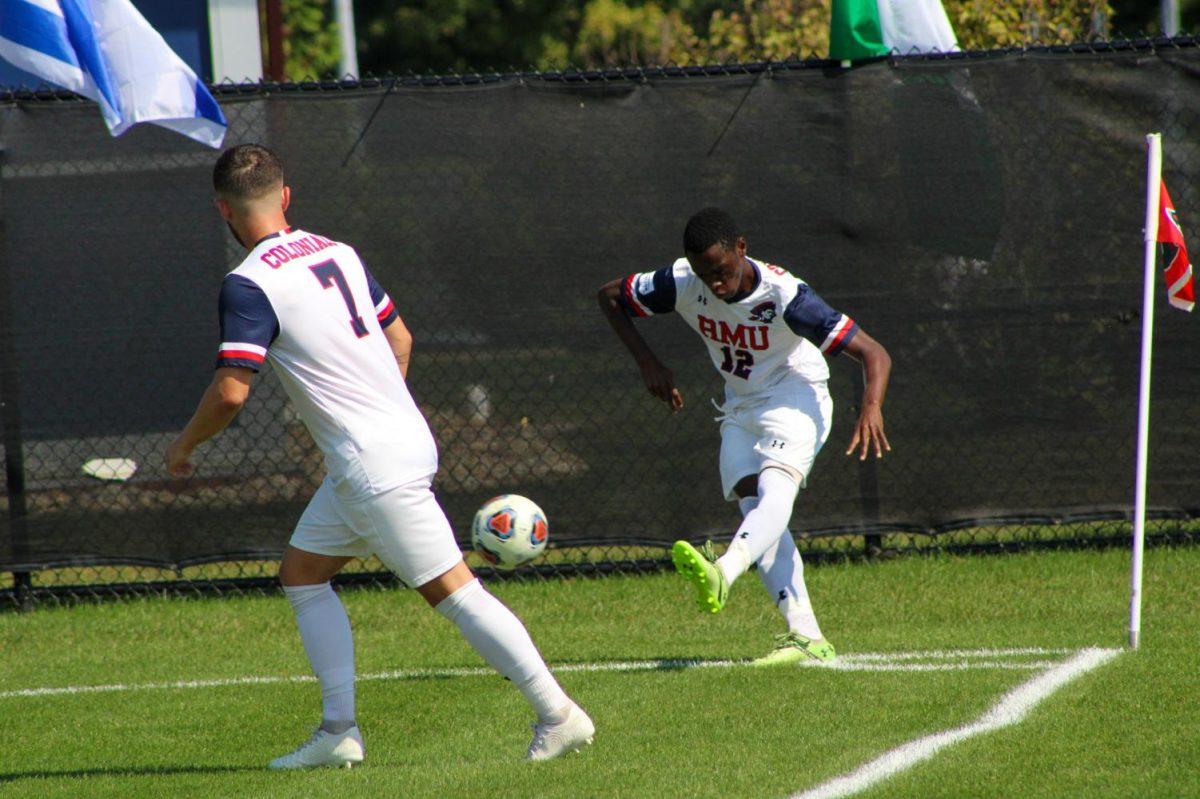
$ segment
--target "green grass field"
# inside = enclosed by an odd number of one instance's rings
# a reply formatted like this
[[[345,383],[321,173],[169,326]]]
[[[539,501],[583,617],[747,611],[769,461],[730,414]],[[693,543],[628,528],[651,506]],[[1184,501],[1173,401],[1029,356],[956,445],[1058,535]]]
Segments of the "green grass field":
[[[318,688],[311,682],[271,682],[200,687],[137,688],[138,684],[308,674],[289,609],[281,596],[219,600],[142,600],[0,615],[0,796],[58,797],[295,796],[787,797],[847,771],[909,740],[970,722],[1038,671],[994,666],[1068,660],[1079,647],[1121,647],[1126,636],[1128,553],[1114,550],[982,557],[917,557],[809,568],[808,583],[827,633],[842,654],[1042,647],[1055,653],[917,660],[970,667],[935,671],[856,671],[793,667],[760,672],[743,666],[562,673],[562,682],[598,723],[596,744],[578,755],[535,766],[521,762],[531,718],[518,693],[496,676],[423,675],[420,670],[482,665],[449,624],[408,591],[361,590],[343,593],[355,631],[360,673],[359,718],[367,744],[367,763],[351,771],[271,774],[264,762],[303,741],[318,717]],[[1019,724],[960,742],[860,795],[874,797],[1200,796],[1196,630],[1200,628],[1200,548],[1148,551],[1142,649],[1124,653],[1049,695]],[[551,664],[598,664],[651,659],[743,659],[761,654],[781,624],[753,575],[738,584],[724,613],[702,618],[675,574],[493,585],[492,589],[524,619]],[[21,688],[126,685],[128,690],[16,697]]]

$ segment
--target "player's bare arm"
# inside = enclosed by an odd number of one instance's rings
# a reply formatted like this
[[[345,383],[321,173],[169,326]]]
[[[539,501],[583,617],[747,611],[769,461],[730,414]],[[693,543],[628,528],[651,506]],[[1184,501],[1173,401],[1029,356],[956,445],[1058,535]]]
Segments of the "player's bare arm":
[[[407,378],[413,342],[413,337],[401,318],[398,316],[382,330],[394,355],[402,377]]]
[[[862,364],[864,372],[864,386],[860,414],[855,426],[854,433],[845,454],[850,455],[858,448],[860,460],[865,460],[869,451],[873,450],[877,458],[881,458],[885,450],[890,452],[891,448],[884,431],[884,423],[881,411],[889,380],[891,368],[891,359],[885,348],[860,328],[856,334],[843,351]]]
[[[165,454],[166,465],[169,473],[177,477],[187,477],[195,470],[189,459],[196,447],[218,434],[236,417],[248,398],[253,377],[253,370],[237,367],[223,367],[216,370],[212,381],[204,393],[194,414],[178,437],[168,447]]]
[[[617,279],[603,285],[596,296],[601,309],[616,334],[628,350],[638,366],[647,389],[652,395],[666,403],[672,413],[682,409],[684,402],[682,396],[675,386],[672,372],[657,357],[635,327],[633,322],[619,302],[622,281]]]

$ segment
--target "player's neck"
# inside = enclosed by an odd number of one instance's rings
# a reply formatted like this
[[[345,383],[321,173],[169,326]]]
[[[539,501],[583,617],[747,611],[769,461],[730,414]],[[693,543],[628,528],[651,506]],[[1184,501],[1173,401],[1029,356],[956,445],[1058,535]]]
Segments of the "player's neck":
[[[243,219],[236,229],[237,236],[242,246],[248,250],[252,249],[263,239],[288,228],[289,226],[284,215],[280,214],[253,215]]]
[[[747,257],[741,255],[742,267],[741,274],[742,278],[734,296],[743,296],[750,293],[756,286],[759,279],[756,268]]]

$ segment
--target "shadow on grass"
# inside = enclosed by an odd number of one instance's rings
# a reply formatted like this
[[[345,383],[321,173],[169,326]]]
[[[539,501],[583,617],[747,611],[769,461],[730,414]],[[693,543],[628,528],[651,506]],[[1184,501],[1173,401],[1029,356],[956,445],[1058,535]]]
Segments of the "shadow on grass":
[[[220,766],[188,765],[174,766],[115,767],[105,767],[57,770],[7,771],[0,772],[0,785],[20,780],[66,778],[114,777],[129,776],[165,776],[187,774],[210,774],[266,771],[263,766]]]

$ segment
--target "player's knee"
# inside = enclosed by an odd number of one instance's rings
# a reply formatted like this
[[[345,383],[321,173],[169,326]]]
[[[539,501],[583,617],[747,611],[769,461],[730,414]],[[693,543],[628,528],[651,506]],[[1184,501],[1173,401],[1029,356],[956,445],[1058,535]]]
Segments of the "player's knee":
[[[447,571],[420,585],[416,589],[431,607],[437,608],[441,602],[465,586],[475,582],[476,578],[464,561],[460,560]]]
[[[764,493],[767,487],[764,483],[771,484],[781,477],[788,480],[797,490],[804,485],[804,477],[800,470],[790,465],[774,461],[769,461],[764,464],[757,477],[756,483],[760,496]]]
[[[350,558],[326,556],[308,552],[289,546],[285,551],[279,570],[279,579],[282,585],[289,587],[308,585],[317,585],[328,582]]]
[[[785,508],[789,514],[802,484],[802,475],[793,467],[780,463],[768,462],[758,474],[758,494],[760,498],[760,504],[778,508],[782,512]]]
[[[279,568],[279,579],[281,584],[286,587],[294,587],[317,584],[324,582],[309,574],[296,561],[285,558]]]

